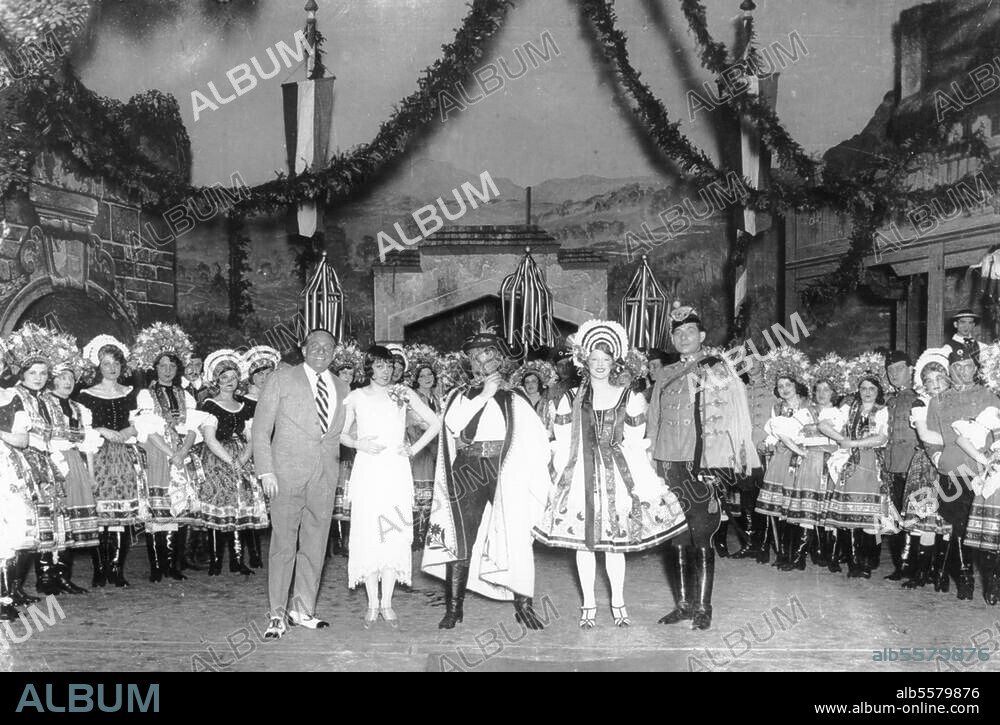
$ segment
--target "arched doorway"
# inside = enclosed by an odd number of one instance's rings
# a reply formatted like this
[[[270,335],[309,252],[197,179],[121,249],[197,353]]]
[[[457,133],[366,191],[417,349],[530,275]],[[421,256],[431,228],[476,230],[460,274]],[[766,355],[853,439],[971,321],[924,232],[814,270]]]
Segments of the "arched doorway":
[[[30,303],[17,319],[13,326],[15,330],[27,321],[64,332],[74,336],[81,347],[98,334],[110,334],[123,341],[129,342],[134,334],[130,323],[111,312],[107,306],[87,295],[83,290],[63,288],[44,295]]]

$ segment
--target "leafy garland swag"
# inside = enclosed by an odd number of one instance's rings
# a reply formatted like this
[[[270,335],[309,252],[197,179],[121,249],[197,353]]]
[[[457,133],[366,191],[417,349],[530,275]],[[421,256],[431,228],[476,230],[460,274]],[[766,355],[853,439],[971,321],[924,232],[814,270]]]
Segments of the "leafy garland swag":
[[[174,98],[151,90],[124,104],[89,92],[65,67],[62,82],[47,74],[37,74],[16,83],[13,115],[0,110],[0,134],[5,142],[0,161],[0,195],[26,185],[35,155],[45,149],[61,152],[75,173],[108,181],[152,210],[161,209],[201,192],[187,183],[191,147]],[[961,181],[968,181],[981,172],[1000,183],[1000,165],[992,161],[981,138],[950,147],[944,138],[950,119],[939,122],[931,114],[910,126],[919,130],[897,144],[882,144],[868,168],[845,175],[828,167],[819,176],[816,164],[783,127],[774,111],[761,99],[745,93],[728,95],[725,102],[732,112],[750,117],[757,126],[763,143],[779,162],[770,188],[753,192],[747,204],[756,210],[780,214],[790,209],[814,210],[826,205],[851,217],[851,243],[837,270],[818,280],[801,294],[808,307],[826,304],[855,289],[863,276],[863,259],[872,248],[877,230],[892,219],[942,193],[944,186],[911,192],[904,180],[933,154],[961,151],[978,157],[982,167]],[[304,201],[321,200],[329,204],[349,198],[400,158],[436,117],[439,94],[462,84],[484,59],[486,46],[501,30],[511,0],[474,0],[453,42],[443,47],[443,56],[419,76],[416,91],[401,101],[372,141],[332,158],[326,167],[277,178],[256,187],[230,211],[238,230],[242,216],[279,211]],[[631,101],[631,110],[662,152],[697,183],[725,182],[732,170],[715,164],[683,134],[629,60],[626,36],[617,26],[613,0],[579,0],[579,7],[596,42]],[[698,44],[702,66],[716,77],[732,63],[729,50],[709,34],[705,9],[699,0],[678,0]],[[138,149],[150,138],[173,153],[178,171],[165,170]],[[230,289],[240,317],[247,312],[245,290],[235,279]],[[740,234],[729,262],[743,264],[748,238]],[[752,16],[746,25],[752,37]]]

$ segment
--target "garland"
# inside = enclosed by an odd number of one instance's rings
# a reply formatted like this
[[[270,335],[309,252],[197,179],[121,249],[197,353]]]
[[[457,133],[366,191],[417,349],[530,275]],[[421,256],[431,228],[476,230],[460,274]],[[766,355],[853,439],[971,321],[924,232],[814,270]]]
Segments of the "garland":
[[[250,238],[246,235],[243,218],[230,215],[226,219],[229,256],[228,295],[229,301],[229,314],[228,321],[231,327],[241,327],[249,315],[253,313],[254,308],[250,294],[251,283],[247,277],[251,269],[249,261]]]

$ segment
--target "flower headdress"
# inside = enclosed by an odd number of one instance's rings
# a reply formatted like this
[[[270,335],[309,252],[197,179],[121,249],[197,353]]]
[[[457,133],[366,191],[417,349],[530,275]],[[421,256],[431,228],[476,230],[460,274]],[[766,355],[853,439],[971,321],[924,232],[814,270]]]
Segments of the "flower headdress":
[[[510,375],[509,382],[512,387],[517,388],[522,387],[524,378],[527,374],[533,374],[537,376],[542,386],[549,386],[556,382],[557,376],[554,367],[549,363],[543,360],[533,360],[525,363],[519,367]]]
[[[248,377],[248,371],[244,357],[234,350],[230,349],[221,349],[211,353],[204,361],[203,369],[205,378],[210,381],[215,382],[217,370],[225,363],[229,363],[233,365],[238,373],[240,381]]]
[[[96,367],[100,365],[99,353],[101,349],[109,345],[113,346],[119,349],[125,359],[128,360],[130,356],[130,352],[127,346],[112,335],[102,334],[93,338],[83,349],[83,357]]]
[[[764,378],[770,387],[774,387],[778,379],[784,377],[800,382],[808,388],[812,385],[811,364],[809,358],[801,351],[789,346],[776,349],[763,360]]]
[[[624,360],[624,368],[631,376],[633,380],[637,380],[646,376],[648,372],[648,357],[643,351],[637,348],[630,348],[626,354]]]
[[[995,392],[1000,392],[1000,342],[991,344],[980,344],[979,351],[979,360],[980,368],[979,373],[985,385]],[[915,370],[915,390],[916,388],[916,376],[922,369],[919,362],[933,350],[927,350],[921,357]],[[944,365],[946,371],[948,370],[947,357],[945,352]],[[942,352],[939,348],[937,352]]]
[[[246,377],[251,378],[258,372],[268,368],[275,369],[280,361],[281,357],[279,351],[272,347],[265,345],[257,345],[246,351],[242,356],[242,360],[246,370]]]
[[[29,322],[24,324],[20,329],[10,334],[7,340],[8,355],[19,371],[39,362],[46,364],[50,369],[50,374],[70,370],[78,380],[88,368],[81,356],[74,337]]]
[[[353,368],[357,377],[363,376],[364,358],[364,351],[361,349],[356,340],[347,340],[338,342],[335,347],[331,367],[332,370],[340,370],[348,367]]]
[[[442,356],[440,366],[439,381],[444,387],[449,389],[465,385],[470,379],[470,374],[467,366],[469,363],[468,359],[463,353],[455,352],[449,352]]]
[[[192,344],[188,336],[178,325],[156,322],[141,331],[137,336],[129,364],[132,369],[151,370],[159,357],[165,353],[171,353],[177,356],[185,366],[188,363],[192,349]]]
[[[843,396],[849,392],[848,375],[849,362],[835,353],[829,353],[822,358],[812,367],[811,374],[813,384],[824,381],[830,385],[835,395]]]
[[[412,387],[416,384],[416,376],[423,367],[430,367],[434,372],[435,376],[439,375],[441,355],[433,346],[425,344],[411,344],[404,347],[406,358],[409,362],[404,378],[406,383]]]
[[[384,346],[395,356],[399,356],[402,360],[404,371],[404,375],[410,368],[410,363],[404,347],[397,343],[389,343]]]
[[[614,362],[622,362],[629,349],[628,334],[624,327],[618,322],[593,319],[582,324],[577,331],[569,338],[573,345],[574,359],[575,364],[579,367],[585,368],[590,354],[598,344],[603,343],[609,347]]]
[[[848,364],[848,391],[852,393],[856,392],[862,379],[867,377],[877,379],[884,393],[890,390],[888,377],[885,368],[885,359],[883,354],[875,352],[866,352],[850,360]]]

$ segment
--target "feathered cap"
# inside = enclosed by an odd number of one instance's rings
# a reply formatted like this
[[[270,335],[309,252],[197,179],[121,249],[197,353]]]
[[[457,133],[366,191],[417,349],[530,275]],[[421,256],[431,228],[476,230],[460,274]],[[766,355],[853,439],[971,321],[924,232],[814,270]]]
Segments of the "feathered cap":
[[[80,353],[74,337],[31,323],[25,323],[20,329],[10,334],[7,340],[8,355],[18,370],[23,370],[37,363],[45,363],[50,369],[50,374],[54,375],[69,370],[78,380],[86,370],[87,366]]]
[[[156,322],[141,331],[137,336],[129,364],[132,369],[151,370],[159,357],[167,352],[176,355],[184,365],[188,364],[192,349],[192,344],[188,336],[178,325]]]
[[[702,324],[700,317],[696,311],[692,306],[685,305],[681,305],[680,301],[675,300],[670,311],[670,328],[671,334],[678,327],[689,323]]]
[[[979,350],[980,375],[985,385],[995,392],[1000,392],[1000,343],[995,343],[991,344],[981,344]],[[948,369],[948,364],[944,365],[946,372]],[[918,366],[917,371],[922,370]]]
[[[390,351],[394,357],[400,357],[403,365],[404,375],[410,367],[408,358],[405,350],[403,346],[397,343],[387,343],[384,347]]]
[[[220,349],[212,353],[205,358],[203,367],[205,379],[215,382],[218,374],[222,373],[224,366],[231,365],[238,373],[241,380],[247,378],[247,368],[244,358],[237,351],[230,349]]]
[[[405,376],[405,382],[412,387],[416,382],[416,376],[423,367],[430,367],[436,376],[440,375],[441,355],[433,346],[425,344],[411,344],[404,347],[405,359],[409,362]]]
[[[130,358],[130,352],[127,346],[112,335],[102,334],[93,338],[83,349],[83,357],[96,367],[100,365],[100,361],[99,356],[100,350],[109,345],[113,346],[119,349],[126,360]]]
[[[812,384],[824,381],[830,385],[836,395],[844,395],[848,393],[848,361],[835,353],[829,353],[819,360],[811,369]]]
[[[774,387],[779,378],[784,377],[797,381],[808,387],[812,385],[811,364],[809,358],[801,351],[789,346],[785,346],[773,351],[763,360],[764,378],[770,387]]]
[[[889,391],[889,383],[885,367],[885,359],[883,354],[875,352],[866,352],[850,360],[848,364],[848,386],[849,392],[856,392],[861,381],[865,378],[871,378],[877,380],[883,391]]]
[[[935,363],[941,366],[944,375],[948,375],[949,365],[948,361],[949,347],[939,347],[926,349],[918,358],[915,365],[913,375],[913,389],[919,394],[923,394],[925,390],[922,375],[927,365]],[[990,356],[994,359],[992,363],[995,375],[1000,372],[998,365],[1000,361],[1000,350],[995,344],[982,347],[981,358],[985,367]],[[988,348],[993,352],[987,352]]]
[[[609,347],[612,359],[617,362],[623,361],[629,350],[628,334],[624,327],[618,322],[592,319],[582,324],[577,331],[568,339],[573,343],[574,359],[575,364],[580,367],[586,367],[588,357],[598,344],[603,343]]]
[[[242,356],[242,362],[246,370],[246,377],[251,378],[258,372],[265,369],[275,369],[280,361],[281,357],[279,351],[272,347],[265,345],[257,345],[247,350]]]
[[[542,360],[533,360],[525,363],[515,370],[510,376],[509,381],[512,387],[522,387],[524,378],[527,374],[533,374],[538,377],[541,386],[549,386],[556,382],[557,378],[555,369],[549,362]]]
[[[337,371],[347,368],[353,368],[360,377],[364,364],[364,352],[355,340],[347,340],[338,342],[335,347],[331,367],[332,370]]]
[[[462,352],[467,354],[473,348],[495,347],[505,356],[510,357],[510,350],[504,338],[497,334],[495,324],[489,323],[483,317],[480,321],[479,330],[466,338],[462,345]]]

